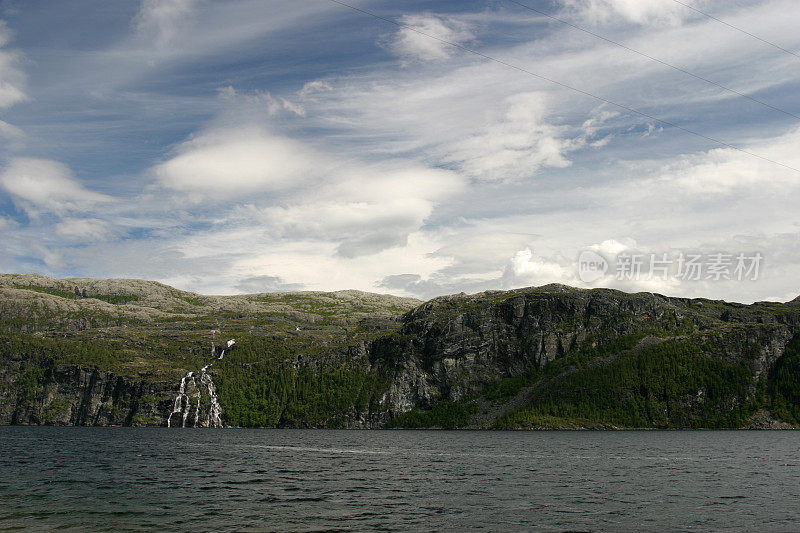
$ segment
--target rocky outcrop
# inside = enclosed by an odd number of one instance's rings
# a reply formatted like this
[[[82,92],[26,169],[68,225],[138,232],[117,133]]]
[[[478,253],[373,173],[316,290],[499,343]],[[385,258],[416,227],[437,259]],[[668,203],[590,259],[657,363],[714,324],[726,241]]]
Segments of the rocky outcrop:
[[[752,416],[746,429],[763,430],[777,430],[794,429],[794,427],[788,423],[777,420],[765,409],[760,409]]]

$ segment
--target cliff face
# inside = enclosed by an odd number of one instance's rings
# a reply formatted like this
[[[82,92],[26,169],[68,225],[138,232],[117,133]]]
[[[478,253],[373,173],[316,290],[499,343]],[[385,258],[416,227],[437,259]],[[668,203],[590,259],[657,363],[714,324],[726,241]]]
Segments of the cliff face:
[[[174,387],[173,383],[118,376],[112,373],[71,365],[46,365],[21,369],[19,361],[0,370],[0,425],[18,424],[23,425],[71,425],[82,426],[107,425],[162,426],[168,411]]]
[[[379,339],[369,346],[371,361],[393,375],[392,383],[382,400],[394,418],[416,407],[431,409],[444,400],[455,402],[467,400],[484,410],[488,404],[479,397],[492,384],[505,379],[530,377],[517,395],[505,395],[506,405],[489,404],[488,408],[497,416],[527,403],[528,395],[549,385],[552,398],[560,395],[563,378],[578,369],[568,361],[587,353],[603,352],[603,346],[620,340],[634,342],[635,346],[608,350],[591,363],[598,372],[612,363],[618,355],[634,348],[640,351],[649,345],[692,342],[701,347],[698,353],[731,366],[742,364],[751,372],[747,386],[754,397],[760,382],[765,387],[771,371],[784,354],[787,344],[799,331],[800,305],[763,303],[750,306],[703,300],[687,300],[646,293],[629,294],[608,290],[579,290],[562,286],[548,286],[527,290],[452,296],[435,299],[405,314],[400,332],[387,339]],[[694,408],[689,404],[705,402],[702,392],[699,396],[683,398],[687,411]],[[560,366],[563,373],[535,378],[543,370]],[[472,416],[469,425],[481,426],[480,416]],[[729,398],[735,403],[743,403],[745,398]]]
[[[3,289],[0,279],[0,424],[130,425],[173,426],[386,427],[780,427],[800,421],[800,355],[786,356],[800,330],[800,302],[743,304],[674,298],[649,293],[629,294],[605,289],[583,290],[558,285],[437,298],[425,303],[354,292],[202,297],[158,285],[151,291],[146,282],[89,282],[90,291],[68,291],[49,278],[24,279],[28,285]],[[210,339],[236,338],[236,344],[208,345]]]

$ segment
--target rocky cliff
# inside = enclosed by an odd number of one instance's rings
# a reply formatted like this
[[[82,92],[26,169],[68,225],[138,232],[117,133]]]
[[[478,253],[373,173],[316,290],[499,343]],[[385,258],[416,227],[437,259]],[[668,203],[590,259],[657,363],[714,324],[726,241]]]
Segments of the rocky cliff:
[[[691,351],[691,363],[682,364],[699,372],[712,372],[705,366],[724,365],[713,370],[723,373],[744,367],[743,375],[731,379],[734,384],[728,398],[715,398],[717,408],[729,411],[740,408],[748,416],[767,401],[770,376],[799,330],[800,305],[761,302],[750,306],[716,301],[670,298],[651,293],[628,294],[610,290],[583,290],[555,285],[522,290],[442,297],[423,304],[404,316],[402,328],[390,337],[375,340],[369,347],[370,359],[393,376],[384,400],[393,419],[415,408],[434,411],[432,422],[436,422],[435,406],[464,404],[470,416],[461,416],[458,426],[487,427],[503,416],[539,402],[566,418],[586,418],[592,408],[581,409],[569,403],[593,403],[615,422],[606,394],[641,395],[642,390],[601,390],[607,385],[593,386],[592,381],[629,377],[613,367],[623,357],[647,357],[637,365],[675,364],[671,350],[676,345]],[[663,391],[652,400],[661,404],[684,402],[670,417],[643,416],[633,425],[656,426],[705,425],[702,417],[686,415],[709,401],[703,392],[704,384],[698,381],[696,389],[675,397]],[[688,385],[691,380],[675,384],[676,374],[666,367],[656,379],[666,386]],[[573,380],[580,375],[582,388],[596,389],[576,400]],[[593,417],[588,426],[605,423],[602,417]],[[714,393],[729,394],[720,387]],[[411,426],[420,420],[411,417]]]
[[[0,276],[0,424],[141,425],[295,427],[466,427],[482,428],[675,427],[790,427],[800,420],[800,301],[746,305],[718,301],[671,298],[651,293],[629,294],[605,289],[583,290],[559,285],[443,297],[426,302],[353,292],[206,297],[136,280],[53,280],[41,277]]]
[[[110,425],[159,426],[164,424],[164,414],[168,409],[173,395],[174,383],[144,379],[133,379],[98,370],[79,366],[46,364],[36,367],[20,368],[20,361],[13,361],[0,369],[0,425],[73,425],[77,426]]]

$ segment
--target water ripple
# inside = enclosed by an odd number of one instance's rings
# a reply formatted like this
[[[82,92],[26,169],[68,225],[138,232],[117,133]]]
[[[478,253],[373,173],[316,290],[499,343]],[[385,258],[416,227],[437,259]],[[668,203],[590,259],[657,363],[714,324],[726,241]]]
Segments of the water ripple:
[[[672,530],[792,530],[800,520],[800,432],[531,432],[339,431],[268,430],[193,431],[123,428],[0,427],[0,461],[0,529],[21,528],[114,531],[122,530],[163,531],[208,530],[228,531],[447,530]]]

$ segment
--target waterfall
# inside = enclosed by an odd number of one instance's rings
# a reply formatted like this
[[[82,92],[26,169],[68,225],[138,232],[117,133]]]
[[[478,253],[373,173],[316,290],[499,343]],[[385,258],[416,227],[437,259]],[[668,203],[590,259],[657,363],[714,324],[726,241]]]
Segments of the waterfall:
[[[223,411],[218,399],[217,390],[211,375],[208,370],[215,362],[211,362],[200,368],[199,385],[195,372],[189,372],[181,379],[178,392],[173,405],[173,409],[167,420],[167,427],[172,427],[172,420],[174,415],[180,415],[181,427],[186,427],[187,421],[191,413],[190,387],[195,389],[192,396],[196,399],[194,413],[193,427],[223,427],[222,418]],[[203,394],[203,387],[208,397],[209,406],[205,424],[201,419],[201,402]],[[235,343],[234,338],[228,341],[215,360],[221,360],[224,356],[225,352],[230,350]],[[212,356],[217,352],[212,343]]]
[[[220,354],[218,358],[217,359],[219,360],[223,359],[226,350],[229,350],[235,343],[235,341],[236,340],[232,339],[227,341],[225,348],[222,349]]]
[[[195,417],[194,422],[194,428],[198,427],[199,420],[200,416],[200,409],[201,395],[200,390],[198,387],[195,395],[196,399]]]
[[[167,420],[167,427],[171,427],[172,416],[178,414],[181,416],[181,427],[185,427],[187,418],[189,413],[190,403],[189,397],[187,393],[187,385],[190,381],[199,394],[199,390],[194,376],[194,372],[189,371],[181,380],[178,394],[174,400],[173,409]]]
[[[210,406],[208,416],[208,427],[223,427],[221,419],[222,410],[217,397],[216,388],[210,375],[211,374],[203,373],[201,377],[201,383],[206,385],[210,400]]]

